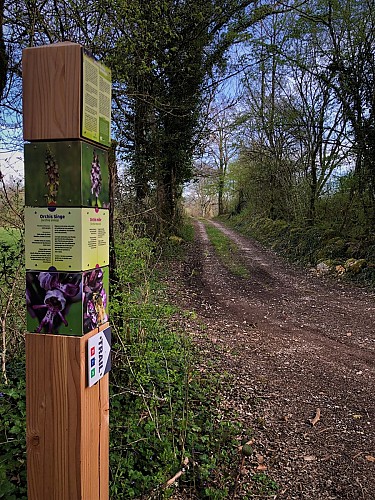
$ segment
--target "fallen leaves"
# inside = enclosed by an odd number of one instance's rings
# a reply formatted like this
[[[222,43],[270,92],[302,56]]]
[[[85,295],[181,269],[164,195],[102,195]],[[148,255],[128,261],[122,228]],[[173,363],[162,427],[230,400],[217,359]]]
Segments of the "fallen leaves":
[[[363,298],[363,308],[358,299],[359,293],[344,289],[330,295],[320,294],[320,282],[310,281],[307,292],[298,287],[299,296],[297,301],[294,286],[292,296],[287,286],[281,289],[276,279],[272,302],[263,288],[249,281],[249,292],[245,297],[242,282],[238,287],[237,307],[229,310],[224,299],[233,297],[232,282],[225,283],[226,275],[213,266],[206,270],[207,286],[214,285],[215,294],[218,289],[223,293],[212,308],[216,312],[211,316],[198,309],[207,324],[207,332],[198,324],[196,339],[206,364],[212,353],[218,373],[230,372],[234,382],[222,387],[226,398],[224,410],[243,425],[244,443],[239,435],[236,445],[245,444],[254,434],[253,455],[247,456],[238,450],[234,465],[238,478],[235,499],[245,495],[244,490],[252,485],[252,476],[257,475],[273,476],[280,484],[279,496],[287,488],[286,498],[301,496],[300,487],[306,498],[341,497],[362,498],[361,491],[356,482],[360,470],[364,491],[370,491],[374,481],[375,454],[373,449],[374,427],[365,409],[371,400],[373,382],[365,368],[368,352],[364,350],[373,340],[364,336],[373,331],[373,324],[368,317],[373,311],[373,296]],[[194,300],[194,304],[208,295],[198,279],[195,286],[202,286]],[[303,326],[306,333],[295,335],[294,321]],[[249,300],[250,293],[259,293],[259,307]],[[325,359],[336,376],[329,378],[325,369]],[[306,307],[301,317],[295,318],[294,313],[302,310],[302,302]],[[319,319],[321,327],[319,336],[313,326]],[[240,334],[234,324],[249,329]],[[343,312],[337,319],[332,317],[332,311]],[[213,345],[207,343],[207,336],[213,336]],[[274,371],[270,370],[270,363],[281,368]],[[215,273],[209,281],[209,274],[213,269]],[[249,333],[254,326],[255,337]],[[339,485],[344,491],[336,493]],[[274,271],[271,263],[267,271]],[[218,354],[218,345],[224,349]],[[317,415],[318,403],[321,414]],[[206,373],[212,369],[207,365]],[[348,362],[347,352],[351,354]]]
[[[268,468],[264,463],[264,456],[257,454],[256,457],[258,462],[258,466],[256,468],[257,471],[263,471],[263,472],[267,470]]]
[[[314,426],[319,422],[321,416],[321,412],[320,408],[317,408],[316,410],[316,414],[314,418],[310,420],[311,425]]]

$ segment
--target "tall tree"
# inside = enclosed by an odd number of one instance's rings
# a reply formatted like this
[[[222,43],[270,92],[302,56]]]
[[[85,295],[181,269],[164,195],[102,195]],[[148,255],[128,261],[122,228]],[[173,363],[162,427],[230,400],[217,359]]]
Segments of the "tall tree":
[[[114,79],[115,99],[114,119],[119,146],[125,152],[135,184],[135,196],[142,204],[151,198],[157,208],[160,224],[165,227],[173,226],[178,220],[178,201],[181,195],[183,183],[191,178],[193,166],[192,157],[199,140],[202,116],[201,108],[208,91],[214,84],[213,74],[225,70],[225,54],[247,27],[268,15],[274,10],[284,8],[275,0],[211,0],[204,2],[197,0],[164,0],[156,2],[145,2],[141,0],[112,0],[110,6],[102,0],[89,0],[85,2],[68,2],[64,0],[23,0],[9,3],[6,12],[7,36],[11,37],[17,50],[12,55],[13,74],[20,76],[20,48],[70,39],[83,44],[112,67]]]
[[[182,192],[182,184],[191,178],[193,166],[192,157],[199,138],[202,105],[216,69],[224,67],[226,51],[244,30],[249,25],[267,15],[278,4],[273,2],[258,7],[260,3],[253,0],[211,0],[203,3],[197,0],[182,1],[168,0],[156,4],[146,3],[136,0],[130,3],[119,0],[116,5],[118,20],[118,37],[109,58],[116,74],[116,79],[124,84],[117,96],[120,114],[124,102],[120,94],[126,91],[126,120],[124,126],[130,131],[128,135],[131,140],[128,151],[137,188],[136,193],[139,202],[150,194],[156,196],[160,220],[173,226],[178,218],[177,205]]]
[[[334,93],[338,106],[341,106],[343,119],[347,122],[353,145],[352,151],[355,156],[355,162],[350,205],[355,197],[361,197],[363,212],[366,218],[372,221],[372,228],[375,222],[375,99],[373,90],[375,81],[375,0],[358,1],[354,0],[312,0],[299,14],[298,23],[302,23],[303,36],[306,41],[311,33],[319,33],[314,45],[318,52],[317,63],[314,68],[309,68],[310,72]]]
[[[287,45],[289,36],[285,16],[281,14],[276,14],[255,26],[251,31],[251,40],[249,53],[245,54],[241,63],[251,68],[243,71],[242,81],[244,89],[243,109],[244,107],[243,120],[244,138],[240,163],[248,163],[249,167],[253,173],[252,178],[256,184],[261,185],[255,190],[259,193],[257,210],[261,211],[263,215],[273,219],[280,218],[288,219],[292,217],[295,205],[292,199],[292,186],[295,169],[295,139],[292,132],[292,127],[295,111],[287,96],[288,79],[285,74],[285,62],[280,55]]]
[[[356,2],[352,0],[341,2],[329,0],[328,5],[326,24],[331,44],[329,56],[330,60],[327,69],[332,76],[333,81],[332,86],[343,107],[343,112],[351,124],[355,141],[356,161],[355,171],[359,180],[359,188],[364,200],[364,211],[375,225],[375,95],[374,91],[375,81],[375,4],[374,0],[367,0],[363,2]]]
[[[6,86],[8,65],[8,56],[4,39],[3,27],[4,19],[4,0],[0,0],[0,103]]]
[[[235,137],[236,119],[235,107],[236,103],[235,99],[225,99],[222,97],[215,100],[210,108],[210,112],[208,126],[209,129],[205,154],[206,160],[213,168],[213,170],[216,174],[216,185],[218,209],[218,215],[222,215],[225,211],[224,198],[226,181],[230,163],[234,158],[237,152],[237,146]]]

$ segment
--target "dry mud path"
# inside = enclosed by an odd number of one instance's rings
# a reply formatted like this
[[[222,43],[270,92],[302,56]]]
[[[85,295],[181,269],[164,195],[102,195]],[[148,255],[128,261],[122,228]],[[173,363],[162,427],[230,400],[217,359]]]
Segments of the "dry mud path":
[[[219,261],[207,237],[204,224],[196,222],[196,239],[180,268],[173,270],[171,284],[175,301],[186,309],[195,311],[197,319],[187,321],[185,326],[204,357],[200,369],[229,373],[231,382],[221,386],[224,398],[221,410],[228,417],[240,422],[245,434],[254,434],[254,456],[247,459],[241,474],[235,498],[242,498],[252,487],[252,478],[258,467],[280,486],[275,498],[290,499],[375,499],[375,295],[365,290],[334,282],[290,265],[254,241],[243,237],[218,223],[213,223],[235,242],[240,250],[240,259],[249,271],[249,278],[234,277]],[[320,420],[314,425],[310,424],[320,408]]]

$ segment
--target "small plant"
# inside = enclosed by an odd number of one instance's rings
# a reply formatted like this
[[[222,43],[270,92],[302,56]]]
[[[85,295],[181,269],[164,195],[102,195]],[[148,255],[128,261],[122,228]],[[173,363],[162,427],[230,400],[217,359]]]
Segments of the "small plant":
[[[252,476],[252,488],[251,490],[252,494],[256,495],[273,496],[278,491],[279,487],[274,480],[264,473],[257,473]]]
[[[45,159],[45,173],[47,178],[46,183],[47,190],[47,194],[45,195],[48,205],[56,205],[60,181],[59,166],[50,149],[47,149]]]
[[[25,374],[24,359],[20,357],[15,363],[9,363],[8,370],[8,384],[0,382],[0,499],[9,500],[22,500],[27,498],[26,485],[26,415],[25,392]]]

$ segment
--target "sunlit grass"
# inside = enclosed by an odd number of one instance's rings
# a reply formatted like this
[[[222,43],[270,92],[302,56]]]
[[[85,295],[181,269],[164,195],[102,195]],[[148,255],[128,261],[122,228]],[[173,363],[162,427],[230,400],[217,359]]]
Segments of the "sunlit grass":
[[[235,243],[220,230],[208,223],[205,223],[206,230],[210,241],[223,264],[234,274],[239,277],[248,278],[249,276],[249,271],[241,262],[239,248]]]

